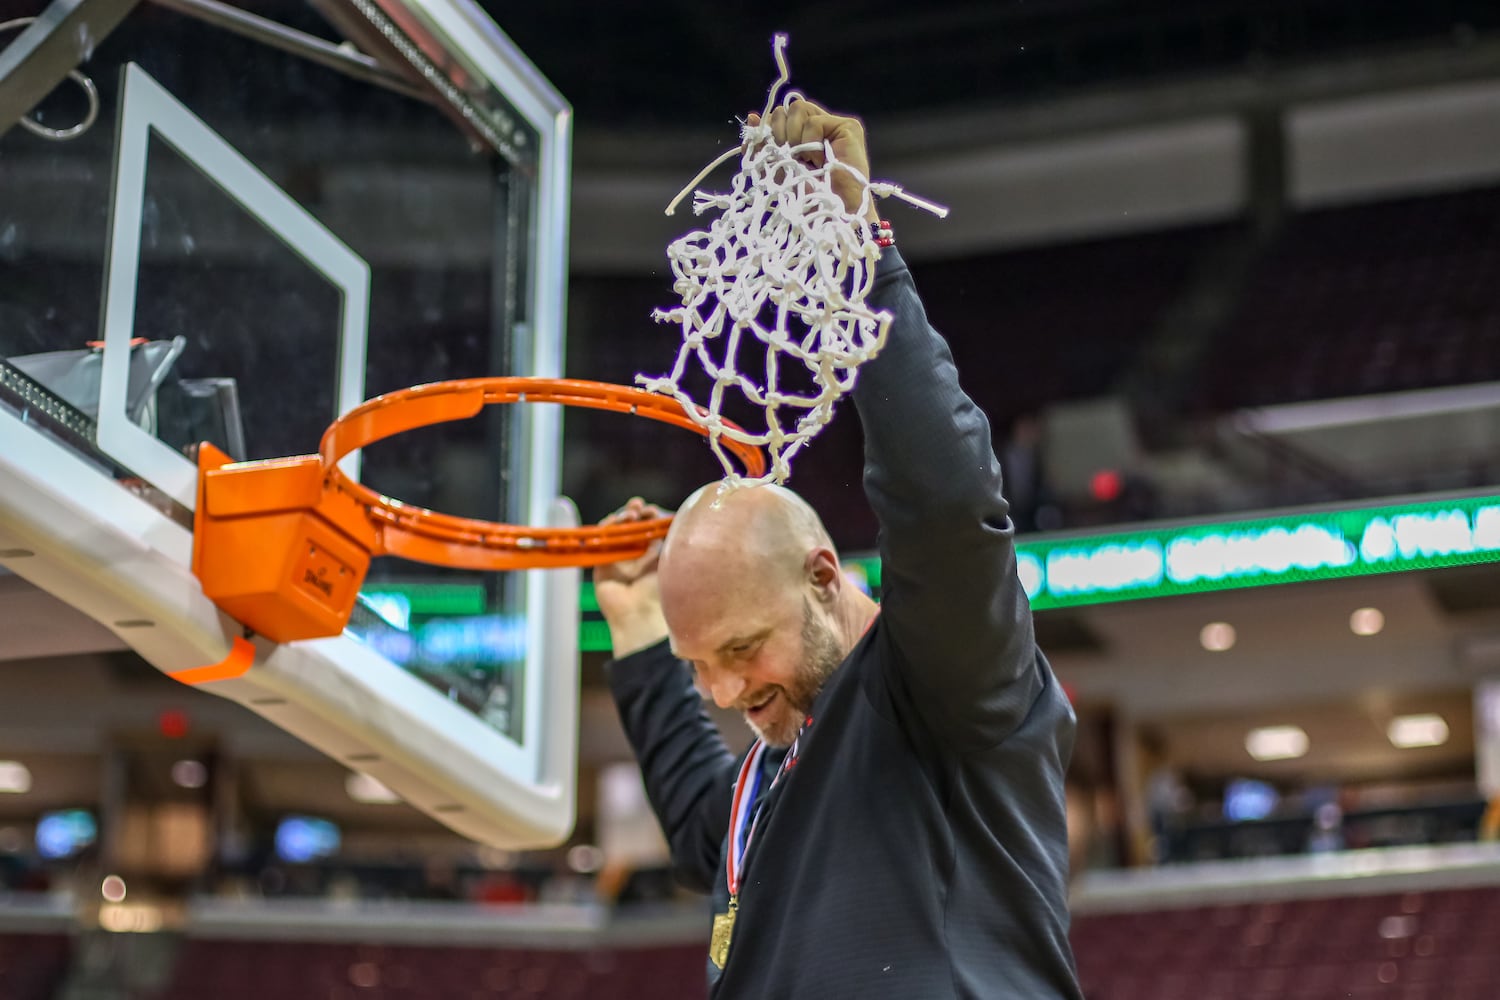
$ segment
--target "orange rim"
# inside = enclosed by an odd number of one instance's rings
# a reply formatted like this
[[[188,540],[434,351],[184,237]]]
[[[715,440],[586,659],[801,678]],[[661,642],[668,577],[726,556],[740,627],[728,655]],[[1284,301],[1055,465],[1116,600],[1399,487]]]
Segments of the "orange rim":
[[[707,429],[696,423],[677,400],[638,388],[584,380],[505,376],[449,381],[401,389],[366,401],[332,424],[319,444],[327,485],[364,507],[380,533],[383,553],[463,568],[506,569],[595,565],[637,557],[668,532],[670,516],[619,525],[564,528],[519,526],[460,517],[414,506],[381,495],[347,477],[337,463],[354,450],[416,428],[473,417],[488,405],[519,403],[552,403],[631,414],[707,435]],[[759,448],[724,436],[719,440],[741,463],[748,478],[763,476],[766,462]]]

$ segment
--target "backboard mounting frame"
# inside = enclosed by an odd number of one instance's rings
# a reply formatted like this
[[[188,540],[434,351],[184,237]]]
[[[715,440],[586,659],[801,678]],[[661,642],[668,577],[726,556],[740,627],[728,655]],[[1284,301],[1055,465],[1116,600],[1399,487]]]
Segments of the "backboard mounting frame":
[[[516,602],[506,609],[524,615],[525,648],[519,726],[508,736],[352,635],[279,645],[257,639],[253,664],[243,675],[207,681],[202,688],[246,705],[336,759],[379,779],[413,805],[466,836],[510,849],[548,846],[566,838],[573,825],[578,699],[578,571],[554,568],[513,574]],[[104,624],[160,671],[172,674],[222,661],[243,629],[209,603],[191,572],[191,533],[126,488],[86,452],[0,407],[0,564]],[[364,400],[363,356],[371,277],[369,265],[296,203],[143,69],[125,66],[116,158],[129,158],[115,189],[101,317],[104,347],[98,453],[157,486],[185,509],[195,505],[196,468],[185,457],[124,419],[125,366],[135,313],[131,253],[139,264],[140,195],[151,137],[161,139],[336,286],[342,295],[338,328],[343,340],[335,417]],[[562,373],[572,109],[489,18],[470,0],[380,0],[379,10],[458,75],[448,79],[512,141],[493,150],[517,168],[527,259],[521,312],[505,363],[528,375],[556,378]],[[526,407],[512,426],[527,484],[515,490],[511,519],[533,525],[576,522],[576,511],[559,499],[561,416],[556,407]]]

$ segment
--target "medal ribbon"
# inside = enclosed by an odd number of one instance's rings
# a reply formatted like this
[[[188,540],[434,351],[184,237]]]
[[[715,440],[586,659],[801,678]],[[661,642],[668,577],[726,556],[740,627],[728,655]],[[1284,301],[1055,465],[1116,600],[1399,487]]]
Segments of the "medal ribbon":
[[[750,818],[762,779],[761,762],[767,748],[764,742],[757,740],[743,763],[736,781],[730,816],[730,839],[726,856],[727,880],[730,897],[737,896],[743,865],[743,860],[753,834],[754,825]]]

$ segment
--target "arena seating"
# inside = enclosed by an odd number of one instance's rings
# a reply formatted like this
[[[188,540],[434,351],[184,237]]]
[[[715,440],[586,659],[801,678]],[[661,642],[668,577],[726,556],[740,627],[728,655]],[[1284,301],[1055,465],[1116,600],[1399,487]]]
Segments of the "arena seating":
[[[1500,187],[1478,190],[1296,213],[1254,266],[1230,321],[1217,337],[1203,366],[1198,403],[1204,410],[1223,411],[1241,407],[1500,380],[1500,299],[1492,279],[1500,265]]]
[[[193,939],[185,940],[172,981],[165,990],[145,1000],[261,1000],[270,996],[280,1000],[539,1000],[669,1000],[703,996],[705,954],[701,946],[647,947],[632,949],[558,950],[264,941],[250,942]]]
[[[1093,1000],[1325,1000],[1491,1000],[1500,981],[1500,888],[1468,889],[1203,906],[1151,912],[1081,915],[1074,918],[1073,941],[1086,996]]]
[[[60,934],[18,933],[0,931],[0,996],[8,1000],[52,1000],[66,971],[71,951],[69,938]]]
[[[1500,380],[1500,301],[1491,279],[1500,267],[1500,187],[1291,213],[1276,236],[1253,259],[1221,326],[1211,332],[1198,365],[1181,374],[1190,387],[1168,395],[1184,401],[1183,417],[1206,417],[1243,407]],[[1015,419],[1055,403],[1115,392],[1169,312],[1235,253],[1220,252],[1251,238],[1243,226],[1223,224],[1016,250],[951,261],[912,256],[913,269],[934,325],[948,338],[967,389],[987,412],[1000,442]],[[666,279],[574,276],[568,370],[607,380],[630,382],[637,371],[670,364],[676,335],[653,327],[647,318],[653,307],[671,304]],[[656,468],[662,475],[640,486],[679,496],[716,472],[698,441],[614,415],[568,414],[569,454],[579,461],[564,484],[592,520],[619,503],[610,468]],[[794,483],[822,512],[839,544],[867,545],[875,527],[856,490],[862,470],[862,448],[853,409],[845,406],[801,460],[819,471]]]
[[[932,259],[914,252],[909,262],[933,324],[950,341],[966,387],[999,427],[1054,400],[1104,394],[1153,331],[1164,309],[1182,293],[1206,255],[1226,240],[1242,236],[1238,226],[1208,225],[1051,246],[1028,247],[953,260]],[[578,275],[571,279],[567,370],[602,380],[632,382],[635,372],[669,365],[676,348],[674,331],[650,323],[651,309],[673,304],[669,279],[664,274],[653,279]]]
[[[1164,910],[1082,914],[1074,919],[1073,942],[1086,997],[1097,1000],[1490,1000],[1500,979],[1500,888],[1491,887],[1195,906]],[[147,1000],[238,1000],[274,996],[281,1000],[528,1000],[540,997],[657,1000],[702,996],[703,952],[697,945],[569,950],[264,941],[244,942],[189,938],[184,942],[170,987]]]
[[[1188,905],[1144,910],[1088,909],[1075,913],[1071,935],[1087,1000],[1492,1000],[1500,975],[1500,885]],[[182,938],[166,986],[140,995],[138,1000],[448,1000],[699,1000],[704,992],[704,953],[700,942],[632,946],[623,942],[581,948],[341,942],[311,938],[293,929],[286,940],[233,940],[189,934]],[[53,1000],[67,972],[72,946],[62,934],[0,933],[0,996],[8,1000]],[[351,924],[349,936],[364,934]]]
[[[1500,267],[1500,186],[1292,213],[1253,265],[1225,326],[1217,332],[1198,375],[1197,405],[1207,411],[1500,379],[1500,302],[1491,279]],[[913,269],[934,323],[949,339],[968,388],[999,426],[1054,401],[1106,393],[1214,248],[1246,236],[1239,226],[1213,225],[1063,245],[1027,248],[952,261],[912,258]],[[576,276],[570,305],[578,331],[612,328],[620,335],[587,342],[582,335],[570,338],[569,370],[625,382],[653,356],[670,359],[671,336],[653,337],[646,315],[671,296],[665,280]]]
[[[1225,241],[1241,238],[1242,229],[1228,225],[1193,227],[1047,247],[1034,247],[954,261],[930,261],[914,256],[912,267],[934,326],[950,341],[966,387],[999,428],[1052,402],[1107,394],[1155,330],[1164,312],[1189,286],[1199,265]]]
[[[1016,418],[1037,412],[1049,402],[1106,394],[1131,364],[1169,306],[1189,287],[1195,268],[1225,240],[1239,238],[1240,228],[1214,225],[1039,248],[1026,248],[948,262],[911,255],[913,272],[932,321],[950,343],[965,386],[989,415],[999,444]],[[631,383],[637,371],[666,370],[676,350],[676,335],[649,322],[650,309],[671,304],[671,289],[666,276],[648,279],[575,275],[571,282],[568,370],[602,380]],[[596,455],[592,463],[566,471],[565,490],[578,501],[586,519],[601,516],[620,502],[616,491],[606,490],[596,501],[594,484],[614,468],[654,468],[683,478],[666,488],[679,496],[713,475],[717,467],[692,437],[617,416],[580,411],[566,416],[567,456]],[[823,512],[836,543],[868,546],[876,531],[858,491],[864,457],[853,407],[844,406],[801,460],[818,475],[794,478],[793,485]],[[759,414],[743,416],[753,427]]]

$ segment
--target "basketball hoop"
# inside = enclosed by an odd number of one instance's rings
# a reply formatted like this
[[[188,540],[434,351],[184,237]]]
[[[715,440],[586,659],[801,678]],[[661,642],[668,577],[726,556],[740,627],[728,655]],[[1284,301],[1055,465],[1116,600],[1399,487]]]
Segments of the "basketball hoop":
[[[221,609],[259,634],[278,642],[335,635],[345,627],[372,557],[382,555],[474,570],[508,570],[597,565],[640,557],[668,531],[670,517],[606,526],[567,528],[509,525],[435,512],[386,497],[354,481],[338,467],[339,460],[361,447],[420,427],[473,417],[489,404],[552,403],[631,414],[704,434],[708,432],[674,399],[637,388],[582,380],[492,376],[417,386],[373,398],[334,422],[324,435],[318,454],[236,464],[212,444],[200,446],[193,568],[206,593]],[[764,474],[764,458],[756,446],[728,439],[724,443],[752,477]]]

